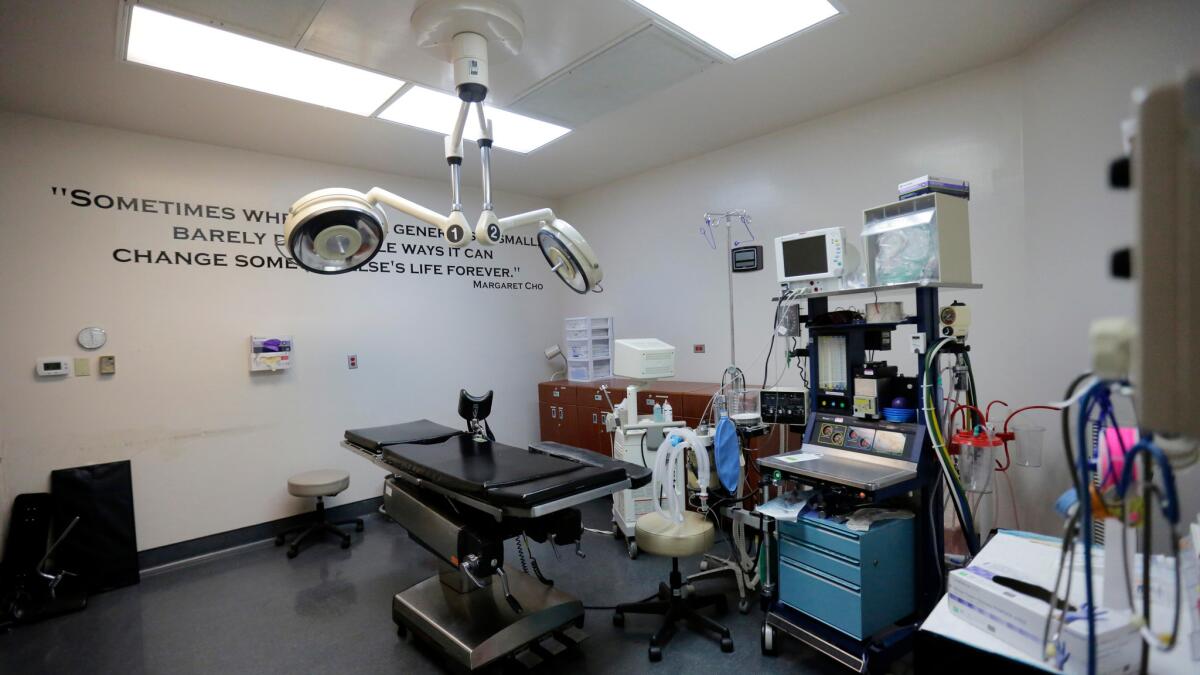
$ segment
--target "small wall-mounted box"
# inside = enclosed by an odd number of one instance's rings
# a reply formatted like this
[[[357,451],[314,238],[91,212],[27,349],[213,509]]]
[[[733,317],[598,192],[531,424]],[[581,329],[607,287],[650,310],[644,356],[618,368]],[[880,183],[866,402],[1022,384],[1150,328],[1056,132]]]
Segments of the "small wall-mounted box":
[[[289,370],[292,362],[292,354],[293,344],[291,336],[251,336],[250,341],[250,372]]]

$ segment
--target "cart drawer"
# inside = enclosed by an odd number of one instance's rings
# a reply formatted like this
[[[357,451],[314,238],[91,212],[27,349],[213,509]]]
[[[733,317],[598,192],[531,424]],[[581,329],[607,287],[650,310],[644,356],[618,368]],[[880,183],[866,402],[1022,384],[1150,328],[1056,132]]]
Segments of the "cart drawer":
[[[793,522],[779,522],[779,533],[793,540],[829,550],[856,561],[860,560],[861,539],[859,534],[841,525],[825,520],[808,517],[802,517]]]
[[[860,590],[858,586],[846,582],[802,564],[795,564],[781,559],[779,564],[780,600],[814,618],[857,639],[863,639],[863,616]]]
[[[830,550],[807,543],[794,541],[786,537],[781,537],[779,541],[780,555],[790,560],[830,574],[860,587],[862,583],[862,574],[859,561],[853,559]]]

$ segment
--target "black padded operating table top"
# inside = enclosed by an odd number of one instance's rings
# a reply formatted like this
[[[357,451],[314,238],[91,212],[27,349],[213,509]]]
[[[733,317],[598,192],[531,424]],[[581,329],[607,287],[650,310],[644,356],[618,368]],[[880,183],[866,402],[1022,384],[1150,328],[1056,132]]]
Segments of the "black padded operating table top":
[[[346,437],[351,443],[380,455],[386,463],[407,474],[449,490],[500,506],[530,506],[602,486],[620,483],[629,478],[634,488],[649,482],[650,469],[612,459],[591,451],[555,443],[536,443],[526,449],[485,440],[479,442],[471,433],[454,431],[423,419],[413,423],[347,431]]]

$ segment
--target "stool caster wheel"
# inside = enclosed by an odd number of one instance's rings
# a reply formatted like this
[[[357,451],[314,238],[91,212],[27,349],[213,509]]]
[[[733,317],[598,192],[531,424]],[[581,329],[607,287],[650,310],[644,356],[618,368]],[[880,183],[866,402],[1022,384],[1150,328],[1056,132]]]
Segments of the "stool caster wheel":
[[[612,620],[613,626],[619,628],[623,627],[625,622],[623,613],[614,613]]]
[[[298,550],[293,548],[289,548],[286,555],[290,559],[294,559],[298,554]]]
[[[662,649],[657,646],[650,646],[648,654],[650,662],[658,662],[662,660]]]
[[[639,550],[636,542],[630,542],[627,549],[628,557],[632,560],[636,560],[638,556]]]
[[[276,536],[274,540],[274,546],[282,546],[285,542],[285,538],[282,534]]]
[[[732,639],[728,637],[725,637],[721,639],[720,647],[722,652],[727,653],[731,653],[734,651],[734,647]]]
[[[356,520],[355,531],[358,532],[363,532],[365,528],[364,522],[361,520]]]
[[[750,607],[750,602],[747,598],[742,598],[738,603],[738,612],[744,615],[749,613]]]
[[[351,542],[347,539],[348,540],[343,540],[340,545],[342,549],[349,549],[351,544]]]
[[[709,565],[707,560],[701,560],[699,564],[699,570],[703,572],[709,570]]]

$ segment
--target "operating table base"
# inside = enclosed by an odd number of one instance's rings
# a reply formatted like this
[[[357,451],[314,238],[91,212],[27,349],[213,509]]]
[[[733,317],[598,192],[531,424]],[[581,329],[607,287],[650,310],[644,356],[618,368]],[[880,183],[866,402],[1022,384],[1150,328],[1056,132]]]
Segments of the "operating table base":
[[[432,643],[467,670],[475,670],[506,656],[512,655],[571,625],[582,627],[584,613],[582,602],[552,587],[548,587],[518,570],[505,566],[511,590],[524,611],[518,614],[508,604],[499,583],[493,583],[483,588],[461,593],[445,584],[435,575],[394,596],[392,605],[393,617],[401,632],[408,631]]]

